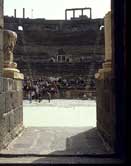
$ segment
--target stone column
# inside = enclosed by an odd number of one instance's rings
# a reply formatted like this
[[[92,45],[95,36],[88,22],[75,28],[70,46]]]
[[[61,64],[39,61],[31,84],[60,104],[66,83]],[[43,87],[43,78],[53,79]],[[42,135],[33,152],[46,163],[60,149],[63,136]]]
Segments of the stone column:
[[[67,20],[67,10],[65,10],[65,20]]]
[[[14,9],[14,16],[16,19],[16,9]]]
[[[75,18],[75,9],[73,9],[73,18]]]
[[[111,31],[111,12],[108,12],[105,17],[104,19],[104,23],[105,37],[105,60],[107,63],[107,61],[111,63],[112,57],[112,46]]]
[[[20,72],[17,68],[17,64],[14,61],[13,56],[13,52],[16,42],[17,38],[17,34],[15,32],[8,30],[4,30],[4,48],[3,46],[4,50],[3,48],[4,52],[4,63],[3,76],[8,78],[19,79],[23,79],[24,77],[25,76],[21,73]]]
[[[105,73],[110,73],[112,70],[112,46],[111,31],[111,12],[109,12],[105,15],[104,22],[105,38],[105,58],[104,62],[105,61],[102,65],[103,68],[98,70],[98,73],[95,74],[95,78],[98,79],[104,79],[104,76],[105,78],[107,74]]]
[[[105,16],[104,20],[105,36],[105,61],[102,65],[102,69],[100,69],[99,68],[98,73],[95,74],[96,82],[96,96],[97,116],[97,128],[100,134],[104,139],[104,141],[108,144],[106,145],[110,145],[109,147],[107,146],[109,151],[113,152],[115,147],[116,137],[116,132],[115,134],[116,126],[116,121],[115,104],[114,89],[112,71],[112,35],[111,30],[112,32],[111,19],[111,12],[108,12]]]
[[[23,8],[23,18],[25,18],[25,8]]]
[[[92,19],[92,9],[90,7],[90,19]]]
[[[83,17],[83,9],[81,9],[81,14]]]
[[[3,19],[3,0],[0,0],[0,78],[2,76],[3,66],[3,24],[4,26]]]

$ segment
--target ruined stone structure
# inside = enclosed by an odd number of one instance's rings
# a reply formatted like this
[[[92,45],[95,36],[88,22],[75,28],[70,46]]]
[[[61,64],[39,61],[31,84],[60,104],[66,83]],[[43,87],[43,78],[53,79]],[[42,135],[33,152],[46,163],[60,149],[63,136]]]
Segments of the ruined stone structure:
[[[18,68],[24,73],[25,77],[29,75],[33,77],[46,76],[66,76],[64,77],[73,76],[79,76],[81,75],[87,77],[87,79],[93,77],[94,79],[94,75],[97,71],[99,67],[100,68],[103,61],[104,53],[104,31],[100,28],[103,24],[103,19],[90,19],[88,18],[84,19],[78,18],[80,19],[66,20],[53,20],[37,19],[21,18],[9,17],[5,16],[4,18],[5,28],[12,30],[16,32],[18,36],[18,40],[16,44],[16,47],[14,51],[15,56],[15,60],[18,64]]]
[[[72,11],[73,13],[73,17],[70,19],[79,19],[79,18],[80,17],[76,18],[75,13],[77,11],[81,11],[80,19],[81,18],[83,19],[88,18],[88,16],[83,14],[85,13],[84,12],[85,10],[90,12],[90,14],[89,18],[91,19],[92,17],[92,9],[90,8],[73,8],[71,9],[66,9],[65,12],[65,20],[67,20],[68,12],[68,11]]]
[[[23,99],[22,86],[23,74],[17,69],[17,65],[13,60],[13,50],[15,45],[16,37],[16,33],[11,31],[4,30],[3,17],[3,0],[0,0],[0,149],[7,146],[21,131],[23,128],[23,108],[22,104]]]

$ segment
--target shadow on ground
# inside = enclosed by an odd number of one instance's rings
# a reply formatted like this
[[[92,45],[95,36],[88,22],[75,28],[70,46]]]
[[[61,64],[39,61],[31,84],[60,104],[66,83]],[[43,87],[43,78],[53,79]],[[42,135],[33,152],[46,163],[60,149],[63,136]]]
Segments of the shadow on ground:
[[[9,161],[15,163],[22,163],[43,164],[48,164],[46,165],[55,164],[90,164],[103,164],[101,163],[109,164],[107,163],[114,164],[118,164],[122,162],[121,160],[117,159],[116,158],[115,154],[112,152],[107,150],[107,149],[104,145],[99,135],[96,127],[92,127],[78,128],[80,127],[72,128],[66,128],[60,127],[56,128],[30,127],[32,128],[27,128],[22,136],[11,145],[12,148],[8,148],[8,150],[2,151],[4,152],[0,154],[0,157],[3,157],[2,161],[3,163]],[[35,140],[30,141],[31,138]],[[51,137],[53,138],[51,141]],[[22,141],[23,138],[23,143]]]
[[[92,128],[85,132],[80,133],[74,136],[70,137],[66,139],[66,149],[63,151],[55,151],[49,154],[47,155],[49,156],[42,157],[39,159],[34,161],[33,163],[51,163],[49,164],[58,163],[97,163],[101,163],[103,162],[108,163],[112,163],[116,162],[117,163],[115,159],[114,161],[115,154],[112,152],[107,150],[99,136],[96,128]]]

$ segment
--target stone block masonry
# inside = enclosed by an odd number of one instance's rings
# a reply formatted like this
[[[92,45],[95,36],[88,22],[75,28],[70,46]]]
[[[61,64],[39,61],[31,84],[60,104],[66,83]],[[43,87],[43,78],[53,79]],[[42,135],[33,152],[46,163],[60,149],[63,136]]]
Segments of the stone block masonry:
[[[96,100],[97,106],[97,126],[99,131],[101,135],[104,139],[105,143],[109,143],[108,144],[113,151],[114,149],[116,139],[115,130],[116,121],[115,112],[115,101],[113,91],[112,77],[111,74],[104,80],[96,80]]]
[[[9,78],[1,78],[0,81],[1,92],[0,93],[0,149],[4,148],[22,131],[23,127],[23,109],[22,102],[23,98],[22,85],[22,81],[20,80],[16,80]]]

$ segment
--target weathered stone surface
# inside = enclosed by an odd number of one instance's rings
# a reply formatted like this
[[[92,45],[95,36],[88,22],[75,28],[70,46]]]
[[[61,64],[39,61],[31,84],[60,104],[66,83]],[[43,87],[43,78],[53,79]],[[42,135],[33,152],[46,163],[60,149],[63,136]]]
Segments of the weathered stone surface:
[[[22,85],[21,80],[15,80],[7,78],[4,78],[4,86],[3,91],[0,95],[0,149],[7,146],[12,139],[17,136],[18,133],[22,130],[23,116],[23,108],[22,103],[23,99],[22,97],[23,93],[21,87],[22,89]]]
[[[0,76],[2,76],[3,72],[2,74],[3,68],[3,28],[4,24],[3,17],[3,0],[0,0]]]
[[[113,92],[111,90],[113,85],[111,84],[112,80],[110,79],[111,80],[107,79],[109,80],[105,80],[110,83],[107,84],[108,86],[102,86],[102,80],[98,80],[96,81],[97,97],[97,122],[98,130],[99,130],[101,134],[110,145],[113,149],[114,148],[115,138],[115,115],[114,108],[115,102],[113,96]],[[109,85],[110,84],[111,86],[109,86]]]
[[[17,102],[17,94],[16,96],[17,92],[15,91],[10,92],[12,93],[12,109],[16,109],[18,105]]]
[[[14,51],[14,60],[18,63],[18,67],[22,72],[25,76],[32,75],[34,78],[42,76],[68,76],[68,75],[72,76],[86,75],[88,78],[89,71],[92,70],[92,77],[96,73],[97,69],[101,67],[101,63],[103,62],[104,50],[104,31],[99,29],[104,23],[103,19],[96,19],[74,20],[67,21],[65,20],[55,20],[33,19],[25,19],[9,17],[4,17],[5,28],[10,29],[16,32],[18,36],[18,40],[16,44],[16,47]],[[61,62],[58,61],[58,56],[64,55],[66,60],[70,59],[69,61]],[[23,31],[19,31],[18,29],[19,25],[23,27]],[[55,62],[51,62],[52,57]],[[94,66],[92,68],[91,66],[94,62]],[[18,23],[21,22],[21,25]],[[82,63],[82,59],[84,59]]]
[[[19,124],[22,124],[23,122],[23,106],[21,106],[18,108],[19,116]]]
[[[13,109],[10,113],[9,118],[9,123],[10,131],[11,131],[15,128],[15,124],[14,121],[15,123],[14,116],[14,111]]]
[[[4,92],[3,91],[3,79],[4,78],[0,77],[0,93]]]
[[[3,78],[3,88],[5,92],[12,91],[13,89],[13,79],[7,78]]]
[[[4,33],[4,43],[3,41],[4,45],[3,47],[4,57],[4,61],[3,76],[8,78],[19,79],[23,79],[24,77],[25,76],[21,73],[20,72],[17,68],[17,64],[14,61],[13,51],[16,43],[17,38],[17,34],[13,31],[9,30],[5,30],[3,31]]]
[[[6,111],[7,113],[12,110],[12,93],[10,92],[8,92],[5,94],[6,98],[5,96],[6,100],[5,99],[6,102]]]
[[[4,112],[5,114],[5,93],[1,93],[0,96],[0,118]]]
[[[6,135],[9,131],[10,133],[10,125],[9,127],[10,122],[9,117],[10,119],[9,115],[11,114],[7,113],[4,113],[2,118],[4,119],[4,127],[5,133]]]
[[[18,91],[22,91],[23,85],[21,80],[16,80],[16,90]]]
[[[111,61],[112,59],[112,40],[111,35],[112,37],[112,33],[111,30],[112,32],[111,25],[111,12],[108,12],[105,16],[104,20],[104,24],[105,38],[105,61]]]
[[[1,124],[0,127],[0,141],[1,139],[0,144],[1,144],[3,138],[6,134],[7,130],[5,129],[8,129],[4,126],[6,126],[5,122],[5,118],[4,117],[0,117],[1,118],[0,123]]]
[[[112,69],[112,40],[111,35],[112,37],[111,30],[112,32],[111,25],[111,12],[108,12],[105,17],[104,21],[105,25],[105,62],[102,66],[103,68],[98,70],[98,72],[95,76],[96,80],[96,92],[97,110],[97,126],[100,133],[103,137],[106,143],[107,142],[113,150],[115,147],[115,143],[116,139],[115,130],[116,117],[115,110],[115,103],[113,87],[114,85],[113,86]]]
[[[47,155],[51,154],[58,155],[74,155],[99,154],[103,154],[103,153],[107,154],[111,154],[112,152],[106,150],[106,148],[103,143],[99,136],[96,128],[90,127],[52,127],[54,128],[48,127],[30,127],[25,129],[20,137],[19,137],[8,146],[8,150],[5,150],[7,149],[1,151],[2,154],[25,154],[23,155],[30,154],[36,154]]]
[[[18,108],[14,109],[14,123],[16,127],[20,122],[20,118],[19,114],[20,110],[21,109]]]
[[[16,43],[17,38],[17,34],[14,32],[10,30],[4,30],[4,48],[3,46],[4,50],[3,48],[4,52],[4,67],[12,67],[15,68],[11,65],[13,65],[13,53],[14,47]]]
[[[20,74],[18,69],[16,69],[14,70],[15,69],[11,70],[13,69],[8,68],[8,71],[6,67],[3,71],[4,78],[5,77],[10,78],[23,80],[24,78],[24,76],[21,72]]]

